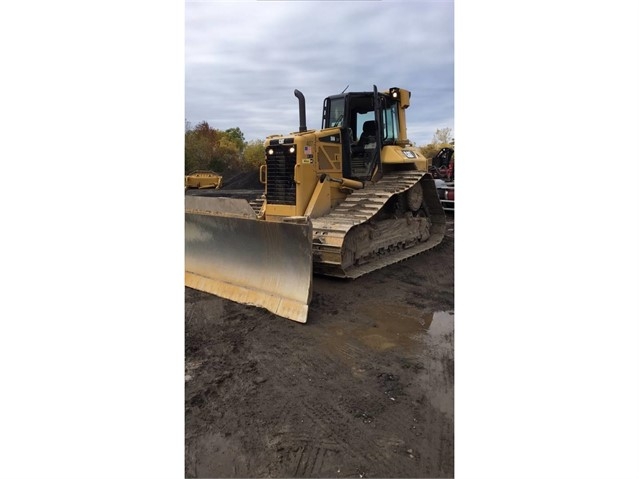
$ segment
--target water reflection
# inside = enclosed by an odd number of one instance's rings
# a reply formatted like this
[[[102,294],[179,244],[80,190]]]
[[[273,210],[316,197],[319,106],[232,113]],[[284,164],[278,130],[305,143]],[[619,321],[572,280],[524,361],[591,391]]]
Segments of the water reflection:
[[[450,333],[454,330],[453,312],[434,312],[424,311],[413,306],[404,304],[372,304],[363,307],[363,314],[367,317],[374,320],[373,326],[369,328],[364,328],[360,331],[354,331],[357,338],[371,348],[378,350],[384,350],[392,348],[401,348],[408,351],[413,351],[425,343],[428,337],[434,338]]]

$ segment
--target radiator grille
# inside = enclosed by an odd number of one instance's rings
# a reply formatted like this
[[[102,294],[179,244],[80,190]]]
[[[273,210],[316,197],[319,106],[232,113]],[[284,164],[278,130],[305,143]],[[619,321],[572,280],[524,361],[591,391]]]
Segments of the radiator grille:
[[[295,205],[296,195],[296,186],[294,180],[294,169],[296,161],[295,153],[288,152],[290,146],[275,146],[271,147],[275,152],[271,155],[267,155],[267,182],[266,195],[268,203],[272,204],[289,205]]]

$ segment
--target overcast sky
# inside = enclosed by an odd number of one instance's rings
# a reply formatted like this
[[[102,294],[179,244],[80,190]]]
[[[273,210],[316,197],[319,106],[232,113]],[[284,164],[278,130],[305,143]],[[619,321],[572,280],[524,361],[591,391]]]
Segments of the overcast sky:
[[[371,91],[374,83],[380,91],[396,86],[411,90],[411,105],[407,112],[408,137],[418,145],[429,144],[437,128],[454,128],[454,21],[452,0],[430,1],[228,1],[211,2],[187,1],[185,8],[185,118],[193,125],[205,120],[215,129],[239,127],[247,140],[262,139],[271,134],[284,134],[298,130],[298,103],[293,93],[296,88],[306,96],[307,128],[320,128],[322,101],[327,96],[340,93],[348,86],[348,91]]]

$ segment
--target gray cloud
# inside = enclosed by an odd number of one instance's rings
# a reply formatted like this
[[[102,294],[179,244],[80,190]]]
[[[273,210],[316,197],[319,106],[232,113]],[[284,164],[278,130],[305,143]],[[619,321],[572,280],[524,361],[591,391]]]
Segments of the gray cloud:
[[[185,117],[193,124],[205,120],[218,130],[239,126],[248,140],[266,137],[270,134],[296,131],[298,124],[298,106],[292,91],[297,88],[306,95],[308,128],[319,128],[323,98],[340,92],[349,84],[348,91],[366,91],[376,84],[381,91],[396,85],[412,91],[411,106],[407,112],[409,137],[418,144],[429,143],[436,128],[453,127],[454,70],[453,33],[453,3],[449,1],[426,2],[388,1],[376,2],[285,2],[263,1],[223,2],[187,2],[185,10]]]

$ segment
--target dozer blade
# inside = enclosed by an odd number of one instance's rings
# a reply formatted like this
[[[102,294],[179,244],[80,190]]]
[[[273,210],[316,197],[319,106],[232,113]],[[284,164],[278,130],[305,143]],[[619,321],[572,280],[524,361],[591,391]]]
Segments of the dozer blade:
[[[192,288],[219,296],[240,303],[262,307],[279,316],[305,323],[312,292],[312,223],[307,219],[300,219],[296,222],[274,222],[256,219],[254,211],[246,200],[229,198],[186,196],[185,201],[185,285]]]

